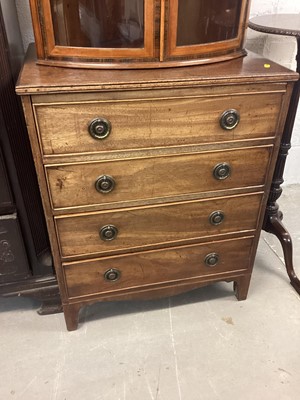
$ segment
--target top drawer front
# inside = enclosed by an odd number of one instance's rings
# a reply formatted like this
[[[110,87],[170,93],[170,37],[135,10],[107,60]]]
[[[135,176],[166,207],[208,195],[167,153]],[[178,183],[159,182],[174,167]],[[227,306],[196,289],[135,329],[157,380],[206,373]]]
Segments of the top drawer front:
[[[262,94],[204,98],[198,97],[188,98],[123,100],[86,103],[39,105],[35,105],[35,114],[41,142],[42,150],[45,155],[90,152],[104,152],[113,150],[161,147],[171,145],[182,145],[229,141],[274,136],[281,105],[281,93]],[[110,134],[104,139],[94,139],[89,132],[89,123],[97,118],[104,118],[110,122],[111,126]],[[236,109],[240,115],[240,123],[232,130],[221,129],[220,118],[223,112],[230,109]]]

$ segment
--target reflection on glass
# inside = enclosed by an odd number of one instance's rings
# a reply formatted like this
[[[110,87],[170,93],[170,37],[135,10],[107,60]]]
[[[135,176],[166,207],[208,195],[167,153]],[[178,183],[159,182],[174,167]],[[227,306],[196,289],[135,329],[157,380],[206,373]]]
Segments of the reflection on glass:
[[[238,34],[238,30],[242,0],[178,0],[178,15],[177,46],[181,46],[202,44],[216,42],[235,38]]]
[[[55,39],[56,44],[61,46],[111,48],[140,48],[144,47],[144,0],[51,0],[51,7]]]

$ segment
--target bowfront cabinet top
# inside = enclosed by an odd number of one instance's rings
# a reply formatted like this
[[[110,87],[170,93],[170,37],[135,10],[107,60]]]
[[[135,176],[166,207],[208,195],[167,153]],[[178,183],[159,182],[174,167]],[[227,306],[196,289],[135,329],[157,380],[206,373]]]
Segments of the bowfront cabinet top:
[[[152,68],[207,63],[235,58],[244,55],[243,44],[245,30],[247,22],[250,0],[106,0],[30,0],[39,63],[90,68]]]

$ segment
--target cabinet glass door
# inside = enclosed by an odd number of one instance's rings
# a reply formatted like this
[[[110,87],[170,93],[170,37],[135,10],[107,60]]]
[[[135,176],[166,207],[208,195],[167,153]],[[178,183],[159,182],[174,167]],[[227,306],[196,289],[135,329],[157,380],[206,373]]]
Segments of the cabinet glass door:
[[[153,0],[42,0],[46,25],[52,27],[52,32],[47,32],[47,39],[51,55],[68,54],[69,56],[88,57],[94,56],[98,58],[149,57],[153,56],[153,31],[154,9]]]
[[[103,48],[144,48],[144,0],[71,0],[67,1],[59,0],[51,0],[51,10],[54,28],[55,44],[63,46]]]
[[[40,64],[92,68],[156,68],[207,63],[232,59],[246,54],[243,45],[244,35],[251,0],[30,0],[38,59]]]
[[[222,46],[226,43],[226,49],[230,48],[229,42],[232,41],[232,47],[236,46],[241,30],[241,19],[244,13],[244,8],[245,1],[241,0],[174,0],[170,2],[170,21],[177,21],[177,23],[169,23],[169,47],[168,56],[182,56],[192,54],[196,54],[198,50],[202,52],[206,46],[208,51],[222,50]]]

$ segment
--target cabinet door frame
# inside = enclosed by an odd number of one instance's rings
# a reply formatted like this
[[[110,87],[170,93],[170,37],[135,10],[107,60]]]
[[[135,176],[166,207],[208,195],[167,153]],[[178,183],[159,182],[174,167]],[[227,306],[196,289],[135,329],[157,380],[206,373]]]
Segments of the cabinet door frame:
[[[243,1],[240,14],[238,33],[236,38],[229,40],[193,45],[178,46],[177,43],[178,15],[179,0],[169,0],[169,8],[167,19],[169,21],[167,35],[165,54],[165,58],[176,57],[185,57],[193,55],[211,53],[223,51],[229,51],[240,47],[242,43],[245,22],[248,16],[247,10],[248,6],[248,0]]]
[[[39,58],[60,58],[71,57],[87,59],[114,59],[131,58],[135,59],[144,58],[152,58],[155,54],[155,49],[154,42],[155,34],[154,30],[155,24],[154,18],[156,2],[152,0],[144,0],[144,47],[138,48],[92,48],[84,47],[62,46],[56,44],[55,41],[50,0],[30,0],[34,27],[37,33],[35,38],[36,40],[37,53]]]

